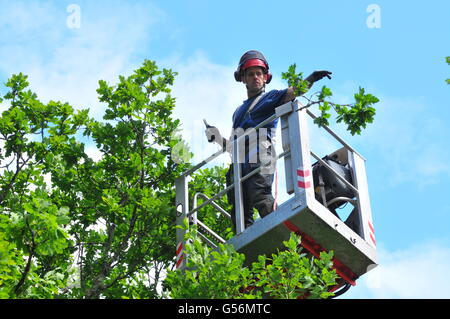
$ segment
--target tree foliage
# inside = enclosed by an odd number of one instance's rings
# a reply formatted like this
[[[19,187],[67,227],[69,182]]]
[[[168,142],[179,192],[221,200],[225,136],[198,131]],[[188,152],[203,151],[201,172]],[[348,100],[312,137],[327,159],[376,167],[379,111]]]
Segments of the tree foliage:
[[[265,297],[283,299],[312,298],[326,298],[334,294],[327,290],[335,284],[338,277],[335,270],[331,268],[333,252],[321,253],[320,260],[302,253],[299,237],[293,233],[288,241],[283,242],[285,249],[269,256],[260,255],[258,260],[249,267],[244,265],[245,256],[235,251],[231,245],[219,244],[218,249],[214,250],[203,244],[197,235],[196,229],[191,227],[186,236],[187,241],[186,252],[189,256],[186,271],[169,271],[165,281],[167,295],[172,298],[212,298],[216,299],[233,298],[252,299]]]
[[[329,126],[329,120],[331,116],[330,111],[332,107],[337,114],[336,123],[344,122],[347,126],[347,129],[352,135],[361,134],[362,129],[366,128],[367,123],[372,123],[377,110],[371,106],[380,100],[371,94],[367,94],[364,89],[360,87],[358,92],[354,94],[354,103],[348,104],[338,104],[328,100],[332,95],[332,91],[324,85],[319,92],[314,93],[309,97],[303,96],[307,101],[305,108],[311,107],[317,103],[320,114],[313,122],[320,126]],[[296,74],[296,64],[292,64],[287,71],[282,73],[282,78],[287,80],[289,86],[294,87],[296,95],[299,96],[308,91],[309,85],[308,81],[304,80],[302,72]]]
[[[78,147],[72,136],[82,124],[86,113],[79,111],[74,113],[70,105],[52,101],[45,105],[39,101],[34,93],[29,90],[25,90],[28,86],[27,77],[20,73],[11,77],[5,85],[10,89],[3,97],[10,105],[0,118],[0,139],[2,146],[0,150],[1,171],[0,180],[0,203],[2,210],[0,217],[0,297],[36,297],[47,298],[58,294],[60,290],[67,286],[70,270],[73,243],[67,228],[69,211],[68,207],[58,202],[48,190],[44,175],[49,172],[55,154],[60,154],[61,160],[65,150]]]
[[[171,156],[171,149],[178,140],[171,138],[180,123],[170,117],[176,100],[169,94],[175,73],[167,69],[159,70],[154,62],[147,60],[129,77],[120,76],[118,85],[111,86],[100,80],[98,90],[99,100],[107,106],[102,122],[89,117],[88,110],[76,110],[66,103],[52,101],[43,104],[28,87],[27,77],[23,74],[13,75],[6,84],[9,89],[3,98],[9,105],[0,118],[1,161],[0,188],[0,203],[3,208],[0,214],[0,298],[41,298],[64,297],[88,298],[157,297],[156,286],[160,281],[161,273],[172,261],[174,248],[173,223],[175,218],[173,184],[175,178],[186,166],[175,163]],[[84,146],[87,139],[96,145],[101,154],[99,161],[91,158]]]

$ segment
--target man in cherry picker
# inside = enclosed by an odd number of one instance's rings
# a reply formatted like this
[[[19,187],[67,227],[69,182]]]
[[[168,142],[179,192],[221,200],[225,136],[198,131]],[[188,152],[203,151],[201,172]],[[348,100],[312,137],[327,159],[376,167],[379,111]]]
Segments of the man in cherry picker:
[[[265,93],[265,86],[272,80],[272,75],[269,71],[269,64],[261,52],[252,50],[245,53],[241,58],[237,69],[234,74],[235,80],[246,84],[247,98],[235,111],[232,118],[233,124],[233,129],[230,140],[239,137],[242,132],[255,127],[274,114],[277,107],[295,99],[296,95],[293,86],[283,90],[272,90]],[[244,213],[244,223],[246,228],[253,224],[253,208],[257,209],[262,218],[272,212],[275,208],[272,187],[274,176],[274,169],[262,170],[243,182],[242,189]],[[267,164],[267,160],[272,161],[275,153],[274,144],[275,130],[278,122],[278,118],[262,127],[260,132],[256,132],[256,144],[246,139],[244,160],[241,164],[242,177],[262,165],[266,167],[274,167],[273,162]],[[206,128],[205,132],[209,142],[215,142],[228,151],[232,149],[228,139],[224,139],[216,127],[208,125],[205,120]],[[325,77],[331,78],[331,71],[315,71],[305,79],[309,82],[309,88],[317,81]],[[229,203],[233,205],[231,215],[233,224],[236,230],[234,190],[227,193]],[[227,186],[233,184],[233,164],[231,164],[226,176]]]

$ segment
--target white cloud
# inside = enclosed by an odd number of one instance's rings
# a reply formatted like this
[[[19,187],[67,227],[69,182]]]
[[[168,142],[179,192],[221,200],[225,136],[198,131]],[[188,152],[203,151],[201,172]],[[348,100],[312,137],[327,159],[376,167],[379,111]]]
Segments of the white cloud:
[[[78,1],[81,15],[80,28],[72,29],[67,26],[67,17],[71,14],[65,5],[41,1],[17,1],[11,2],[1,1],[0,28],[2,45],[0,45],[0,75],[8,79],[12,74],[21,72],[28,75],[29,89],[37,93],[39,99],[45,103],[51,100],[67,102],[76,108],[90,108],[90,115],[99,118],[103,115],[105,106],[99,102],[96,90],[100,79],[106,80],[110,84],[118,83],[118,76],[130,74],[142,61],[135,57],[152,46],[148,44],[157,33],[155,25],[164,21],[165,13],[148,2],[125,3],[118,1],[99,2]],[[89,143],[86,152],[96,160],[100,159],[101,153],[93,144]],[[3,111],[9,104],[4,101],[0,105]]]
[[[450,247],[443,246],[437,241],[412,246],[404,250],[390,251],[382,248],[378,248],[379,260],[379,265],[359,279],[356,286],[343,296],[345,298],[450,298],[450,293],[448,289],[450,282],[450,278],[448,274],[450,270]]]
[[[67,101],[76,108],[91,107],[91,115],[98,116],[102,114],[103,108],[98,101],[96,91],[99,79],[103,79],[110,83],[118,83],[117,75],[129,73],[136,67],[133,57],[145,48],[149,47],[147,43],[152,37],[152,27],[164,18],[164,13],[149,3],[121,4],[117,2],[110,2],[106,5],[95,2],[81,2],[81,27],[77,29],[69,29],[65,21],[69,15],[65,7],[47,2],[16,1],[7,3],[3,2],[0,17],[0,28],[5,44],[0,47],[0,73],[7,77],[14,73],[21,72],[28,75],[31,88],[42,101],[55,100]]]

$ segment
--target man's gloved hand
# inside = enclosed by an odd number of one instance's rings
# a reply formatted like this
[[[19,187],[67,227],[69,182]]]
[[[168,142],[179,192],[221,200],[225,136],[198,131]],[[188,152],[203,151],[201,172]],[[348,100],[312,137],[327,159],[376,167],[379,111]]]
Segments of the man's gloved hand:
[[[308,76],[305,80],[307,80],[310,84],[311,85],[315,82],[320,80],[326,76],[329,79],[331,79],[331,76],[332,72],[324,70],[322,71],[315,71]]]
[[[208,128],[205,131],[206,137],[207,135],[208,142],[214,142],[221,143],[222,139],[222,137],[219,131],[216,127],[212,126]]]
[[[219,130],[214,126],[209,125],[206,121],[205,119],[204,122],[206,127],[205,132],[207,138],[209,143],[213,142],[222,143],[222,137]]]

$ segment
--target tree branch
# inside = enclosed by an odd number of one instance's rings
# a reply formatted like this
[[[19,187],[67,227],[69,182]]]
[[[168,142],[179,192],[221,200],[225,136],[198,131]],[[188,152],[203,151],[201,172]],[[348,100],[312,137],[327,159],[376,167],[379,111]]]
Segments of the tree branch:
[[[29,272],[31,268],[32,257],[33,258],[34,257],[36,248],[37,246],[35,241],[35,237],[34,233],[29,224],[27,219],[25,219],[27,228],[29,229],[31,236],[31,244],[30,253],[29,253],[26,266],[19,281],[13,290],[17,297],[21,292],[21,290],[24,284]]]

